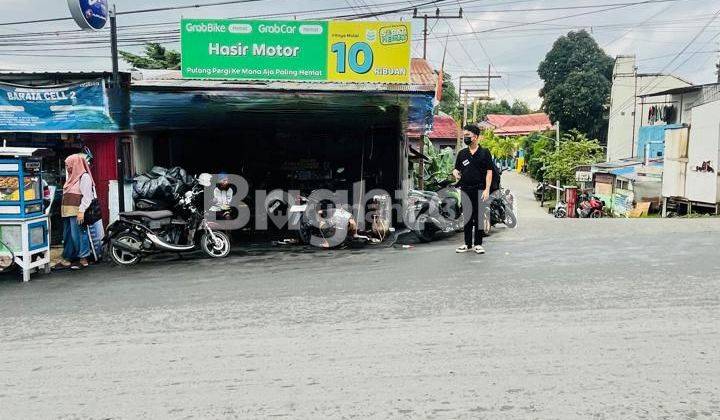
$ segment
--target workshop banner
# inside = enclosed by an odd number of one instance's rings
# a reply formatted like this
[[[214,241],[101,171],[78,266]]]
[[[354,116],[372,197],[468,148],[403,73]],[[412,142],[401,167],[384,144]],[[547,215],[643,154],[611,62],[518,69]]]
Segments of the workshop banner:
[[[191,79],[350,82],[359,83],[410,83],[410,54],[411,32],[410,24],[405,22],[294,21],[187,19],[182,19],[181,25],[182,74],[184,78]]]
[[[35,87],[0,84],[0,132],[71,132],[75,133],[84,132],[108,132],[117,131],[118,127],[111,117],[109,112],[104,84],[102,79],[64,86],[42,87]]]

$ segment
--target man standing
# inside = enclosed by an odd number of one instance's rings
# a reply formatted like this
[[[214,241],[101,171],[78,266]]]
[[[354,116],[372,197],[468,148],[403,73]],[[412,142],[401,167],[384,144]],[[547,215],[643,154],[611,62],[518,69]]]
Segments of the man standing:
[[[463,203],[462,207],[464,222],[464,238],[465,244],[456,249],[456,253],[463,253],[473,249],[478,254],[485,254],[482,244],[483,240],[483,224],[484,220],[481,204],[488,200],[493,176],[491,156],[487,149],[479,147],[480,128],[474,125],[465,125],[464,130],[464,142],[468,147],[458,153],[453,174],[458,181],[463,193]]]

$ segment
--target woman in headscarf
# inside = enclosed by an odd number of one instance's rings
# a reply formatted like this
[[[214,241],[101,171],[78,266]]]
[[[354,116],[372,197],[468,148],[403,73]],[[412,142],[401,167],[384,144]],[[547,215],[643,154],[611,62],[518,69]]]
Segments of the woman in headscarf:
[[[90,172],[90,168],[84,154],[72,154],[65,161],[67,175],[63,190],[61,212],[64,228],[64,242],[63,259],[57,264],[55,268],[67,268],[80,269],[89,266],[88,258],[91,254],[91,239],[88,235],[88,230],[85,224],[85,212],[96,197],[94,181]]]

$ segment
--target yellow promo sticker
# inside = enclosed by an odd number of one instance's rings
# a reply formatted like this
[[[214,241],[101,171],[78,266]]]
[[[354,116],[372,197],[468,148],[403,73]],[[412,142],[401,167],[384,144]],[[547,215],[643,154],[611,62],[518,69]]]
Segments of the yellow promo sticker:
[[[332,82],[378,83],[396,83],[401,84],[410,82],[411,25],[407,22],[366,22],[330,21],[328,29],[329,43],[328,58],[328,80]]]

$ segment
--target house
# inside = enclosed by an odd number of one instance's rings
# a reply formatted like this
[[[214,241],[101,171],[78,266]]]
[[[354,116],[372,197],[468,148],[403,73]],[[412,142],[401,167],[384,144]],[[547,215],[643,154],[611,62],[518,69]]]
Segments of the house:
[[[594,194],[604,201],[606,205],[614,215],[625,216],[640,203],[650,203],[650,208],[655,209],[659,208],[661,201],[662,177],[663,163],[662,159],[650,160],[640,160],[632,158],[617,161],[600,163],[592,166],[591,171],[593,175]]]
[[[492,130],[496,136],[517,136],[526,135],[535,132],[553,130],[553,125],[547,115],[543,113],[533,113],[535,114],[517,115],[511,115],[491,114],[487,115],[484,121],[479,124],[481,128]]]
[[[690,208],[694,205],[708,207],[716,212],[720,211],[720,182],[718,181],[717,170],[720,159],[720,82],[665,90],[641,97],[644,103],[659,103],[674,104],[677,108],[677,125],[668,125],[664,132],[664,148],[665,168],[663,178],[663,198],[670,205],[677,203],[686,203]]]
[[[449,115],[442,113],[433,117],[433,123],[432,130],[427,133],[428,138],[436,147],[441,148],[449,147],[456,148],[461,132],[457,122]],[[416,147],[418,146],[423,133],[419,130],[409,130],[407,134],[410,144]]]
[[[657,73],[639,73],[636,64],[636,59],[634,55],[617,56],[614,65],[610,103],[607,148],[607,161],[614,161],[639,156],[637,144],[639,131],[642,126],[680,123],[679,104],[660,100],[648,100],[647,98],[658,92],[691,86],[691,83],[673,75]]]

